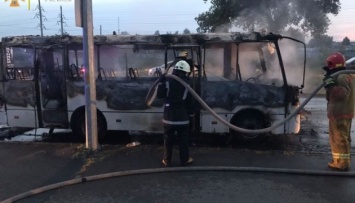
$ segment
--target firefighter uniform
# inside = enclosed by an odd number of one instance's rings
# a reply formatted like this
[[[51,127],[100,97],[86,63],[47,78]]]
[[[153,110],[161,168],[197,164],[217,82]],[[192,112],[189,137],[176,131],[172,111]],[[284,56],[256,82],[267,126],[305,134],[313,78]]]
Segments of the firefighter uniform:
[[[194,111],[193,103],[191,95],[185,87],[177,81],[171,78],[167,78],[165,79],[161,79],[161,82],[158,87],[157,96],[160,98],[165,98],[164,113],[162,121],[164,125],[164,154],[162,162],[166,166],[170,165],[172,158],[172,151],[175,138],[178,140],[180,157],[180,161],[182,165],[191,164],[193,161],[189,154],[189,124],[190,116],[192,116]],[[180,78],[188,84],[190,84],[189,79],[186,74],[190,71],[190,67],[186,61],[181,60],[177,62],[173,70],[173,74]],[[186,67],[186,72],[185,69],[185,65]]]
[[[334,73],[345,69],[345,58],[339,53],[334,53],[327,58],[328,67],[326,67],[327,73],[324,80],[325,82],[327,105],[327,116],[329,120],[329,138],[333,160],[327,165],[331,168],[339,170],[348,170],[350,167],[351,159],[350,155],[351,143],[351,125],[355,112],[355,81],[353,76],[349,74],[341,74],[334,78],[330,78],[329,76]]]

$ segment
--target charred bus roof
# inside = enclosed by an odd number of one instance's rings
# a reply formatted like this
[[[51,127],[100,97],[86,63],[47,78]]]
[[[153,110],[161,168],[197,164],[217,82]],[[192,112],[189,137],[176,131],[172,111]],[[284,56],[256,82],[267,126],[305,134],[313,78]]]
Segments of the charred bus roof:
[[[210,33],[188,34],[177,34],[155,35],[102,35],[94,36],[94,44],[99,45],[113,45],[138,44],[151,45],[151,49],[155,46],[178,45],[197,45],[195,46],[222,43],[237,43],[250,42],[273,41],[275,42],[280,39],[284,38],[283,36],[270,33],[266,35],[258,32],[246,33],[234,32],[236,33]],[[62,36],[58,35],[41,37],[39,36],[30,35],[28,36],[19,36],[3,37],[2,42],[4,46],[30,46],[30,47],[54,45],[69,45],[82,44],[82,36],[74,36],[68,35]]]

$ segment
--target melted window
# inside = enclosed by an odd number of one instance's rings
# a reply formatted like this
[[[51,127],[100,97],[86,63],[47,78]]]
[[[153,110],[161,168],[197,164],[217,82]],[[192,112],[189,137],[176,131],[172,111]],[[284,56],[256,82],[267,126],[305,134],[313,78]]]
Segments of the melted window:
[[[34,50],[30,48],[14,47],[6,47],[5,50],[5,66],[6,70],[5,75],[6,79],[11,80],[32,80],[34,76],[33,65],[34,67]]]

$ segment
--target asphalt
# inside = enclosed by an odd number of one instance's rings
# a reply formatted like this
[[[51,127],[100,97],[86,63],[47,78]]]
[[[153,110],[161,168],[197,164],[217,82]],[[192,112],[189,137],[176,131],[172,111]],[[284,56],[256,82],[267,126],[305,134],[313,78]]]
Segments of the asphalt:
[[[34,189],[74,179],[89,177],[102,174],[124,172],[126,176],[102,179],[58,188],[21,199],[19,202],[313,202],[355,202],[354,190],[355,186],[355,179],[352,171],[338,173],[341,175],[319,175],[319,172],[326,173],[333,172],[326,166],[331,157],[329,153],[316,153],[298,152],[290,150],[258,150],[238,149],[226,147],[191,147],[191,156],[196,160],[193,165],[185,167],[179,166],[178,150],[174,148],[173,166],[168,168],[169,172],[161,165],[162,151],[162,146],[158,144],[140,145],[132,147],[123,144],[111,145],[102,145],[101,150],[94,152],[87,150],[83,144],[77,143],[51,143],[45,142],[11,143],[2,142],[0,146],[0,202]],[[355,169],[354,162],[351,170]]]

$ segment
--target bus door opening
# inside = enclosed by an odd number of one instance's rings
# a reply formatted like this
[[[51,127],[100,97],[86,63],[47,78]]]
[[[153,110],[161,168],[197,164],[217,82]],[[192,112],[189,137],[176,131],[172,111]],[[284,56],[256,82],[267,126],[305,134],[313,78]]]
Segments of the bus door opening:
[[[39,79],[40,95],[40,110],[41,108],[43,126],[60,126],[62,127],[67,125],[67,113],[66,86],[66,81],[64,69],[64,49],[44,49],[39,51],[38,52]]]

